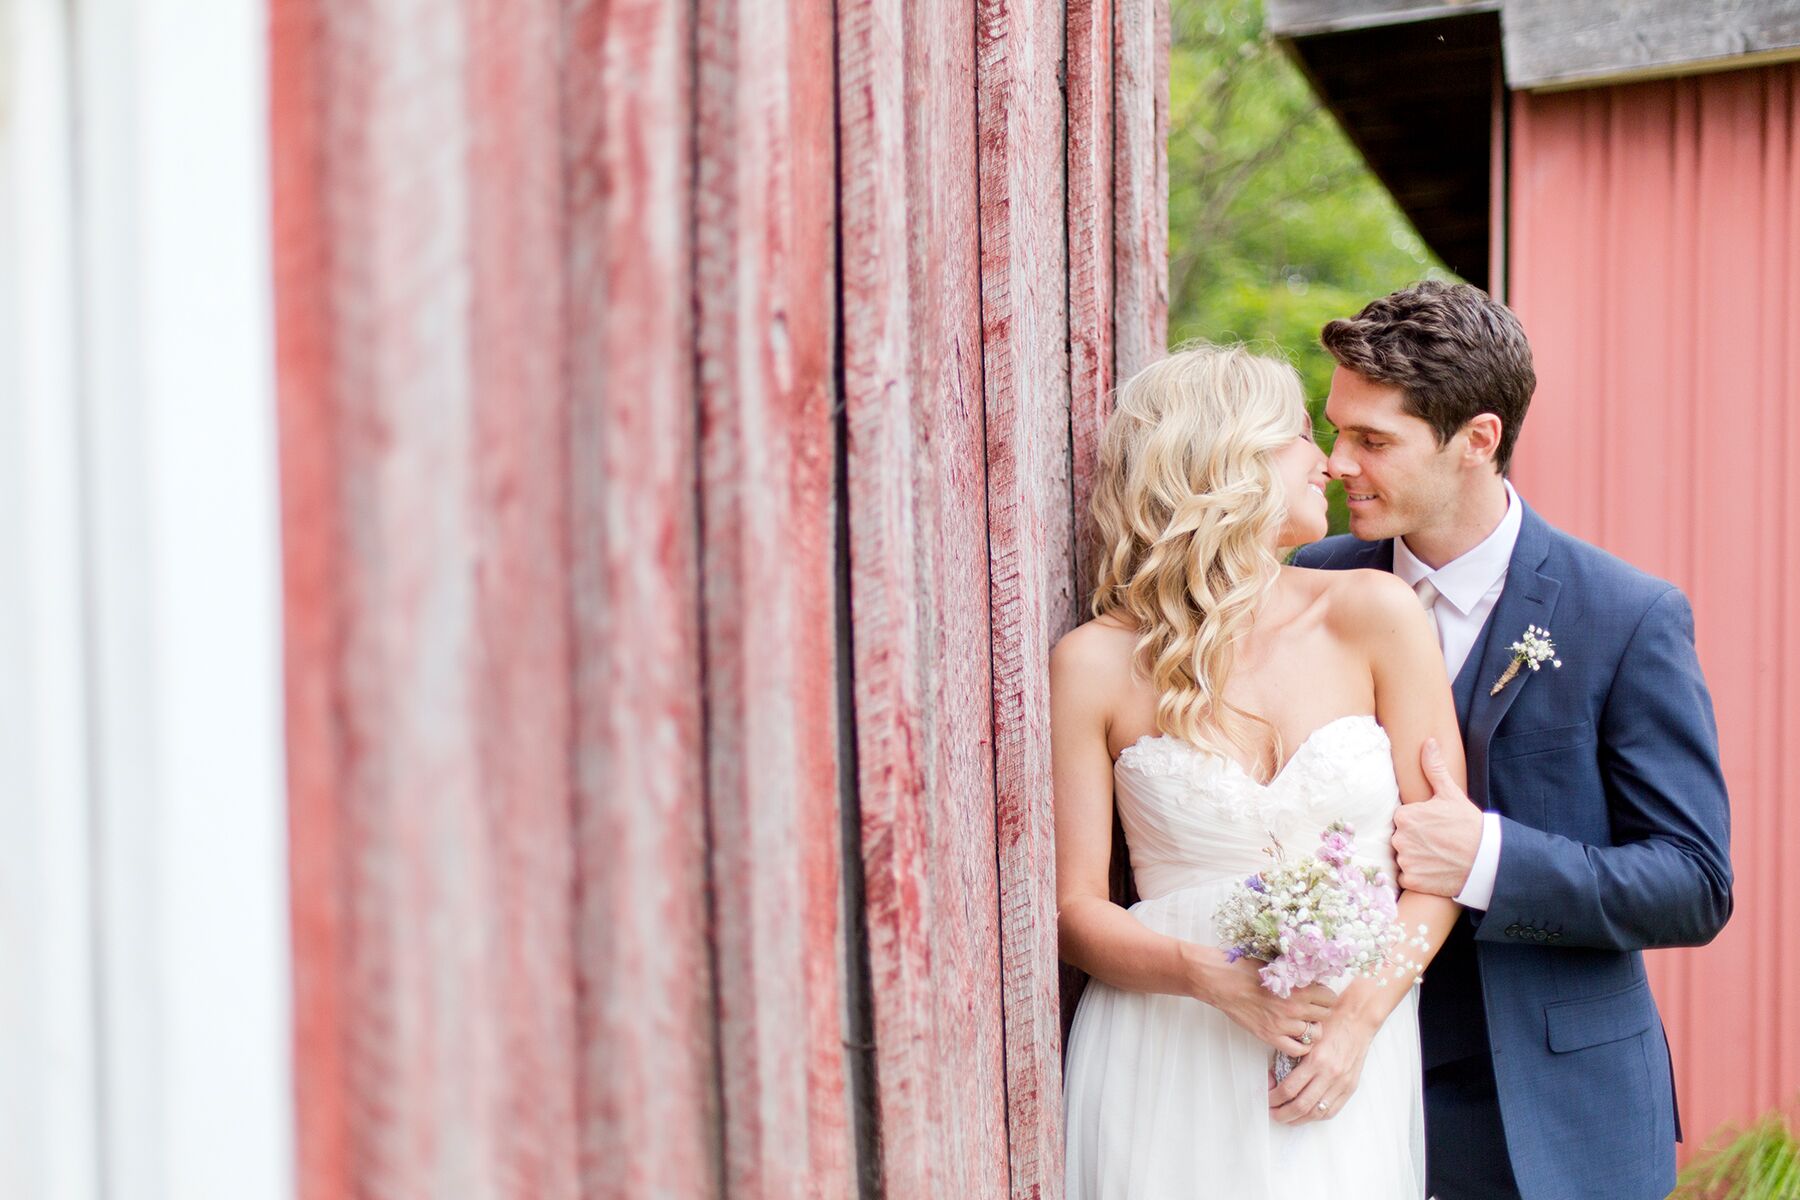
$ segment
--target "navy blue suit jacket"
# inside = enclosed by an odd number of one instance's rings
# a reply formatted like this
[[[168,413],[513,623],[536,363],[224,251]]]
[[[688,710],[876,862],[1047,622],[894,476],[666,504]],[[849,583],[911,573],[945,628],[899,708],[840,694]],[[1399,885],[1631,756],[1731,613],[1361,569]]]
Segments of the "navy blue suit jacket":
[[[1720,766],[1712,704],[1696,657],[1691,607],[1679,589],[1550,526],[1527,506],[1503,591],[1453,687],[1465,747],[1470,795],[1477,805],[1501,814],[1502,847],[1491,905],[1486,912],[1467,911],[1424,979],[1419,1013],[1425,1066],[1490,1053],[1509,1157],[1524,1200],[1662,1197],[1675,1185],[1674,1146],[1680,1135],[1667,1042],[1645,973],[1642,949],[1707,943],[1724,927],[1732,908],[1728,800]],[[1339,536],[1303,549],[1294,561],[1306,567],[1392,569],[1393,544]],[[1496,696],[1489,692],[1509,663],[1511,646],[1532,625],[1549,629],[1563,666],[1522,672]],[[1462,1148],[1437,1144],[1427,1129],[1429,1153],[1458,1155]]]

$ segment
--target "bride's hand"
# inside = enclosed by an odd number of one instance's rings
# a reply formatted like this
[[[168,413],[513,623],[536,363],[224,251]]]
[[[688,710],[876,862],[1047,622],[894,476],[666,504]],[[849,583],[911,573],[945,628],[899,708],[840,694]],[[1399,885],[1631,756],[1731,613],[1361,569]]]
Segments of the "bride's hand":
[[[1258,972],[1263,963],[1244,957],[1221,969],[1209,994],[1201,996],[1270,1047],[1297,1059],[1310,1053],[1337,996],[1329,987],[1319,984],[1296,990],[1284,1000],[1263,987]],[[1302,1042],[1310,1027],[1312,1040]]]
[[[1313,1053],[1295,1067],[1282,1082],[1273,1086],[1270,1092],[1271,1117],[1290,1126],[1336,1116],[1356,1090],[1375,1029],[1366,1021],[1342,1008],[1325,1019],[1323,1033],[1311,1048]]]

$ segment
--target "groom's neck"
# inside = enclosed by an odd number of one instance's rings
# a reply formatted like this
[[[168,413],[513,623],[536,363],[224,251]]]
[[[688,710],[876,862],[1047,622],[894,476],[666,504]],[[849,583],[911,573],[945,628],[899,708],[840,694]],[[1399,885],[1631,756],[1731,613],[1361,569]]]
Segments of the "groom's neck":
[[[1469,552],[1493,533],[1506,515],[1509,499],[1504,479],[1497,474],[1485,474],[1480,478],[1471,480],[1453,505],[1445,506],[1430,525],[1407,532],[1404,537],[1408,549],[1434,571]]]

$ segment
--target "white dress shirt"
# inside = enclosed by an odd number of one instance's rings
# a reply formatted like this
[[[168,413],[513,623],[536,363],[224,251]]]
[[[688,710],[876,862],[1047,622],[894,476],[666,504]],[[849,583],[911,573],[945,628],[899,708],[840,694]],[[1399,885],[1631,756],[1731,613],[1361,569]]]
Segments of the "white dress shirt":
[[[1448,676],[1456,679],[1502,592],[1522,522],[1522,507],[1509,480],[1505,485],[1509,505],[1501,521],[1485,539],[1464,554],[1434,570],[1415,556],[1402,538],[1394,540],[1394,573],[1415,589],[1421,580],[1429,580],[1439,595],[1433,611]],[[1483,831],[1474,864],[1461,892],[1455,898],[1460,905],[1485,911],[1491,902],[1501,848],[1500,815],[1490,810],[1483,815]]]

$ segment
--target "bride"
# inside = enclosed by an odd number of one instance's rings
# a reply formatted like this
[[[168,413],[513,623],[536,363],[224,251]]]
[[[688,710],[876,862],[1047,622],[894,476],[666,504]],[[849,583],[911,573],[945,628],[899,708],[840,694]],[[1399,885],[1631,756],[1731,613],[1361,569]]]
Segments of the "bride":
[[[1334,819],[1354,825],[1359,857],[1396,876],[1389,844],[1397,804],[1431,796],[1420,755],[1442,755],[1453,778],[1463,779],[1462,742],[1441,655],[1417,597],[1396,577],[1377,571],[1322,572],[1280,565],[1285,552],[1326,534],[1325,459],[1315,442],[1293,368],[1237,347],[1200,346],[1173,353],[1124,384],[1103,438],[1094,505],[1101,541],[1093,619],[1063,637],[1050,657],[1060,946],[1063,958],[1092,976],[1075,1015],[1066,1052],[1066,1191],[1069,1199],[1188,1197],[1272,1200],[1308,1195],[1393,1200],[1424,1195],[1421,1084],[1413,970],[1391,967],[1382,975],[1317,985],[1282,1000],[1260,986],[1255,960],[1228,962],[1212,925],[1220,901],[1265,864],[1272,842],[1308,854]],[[1403,893],[1398,909],[1415,957],[1428,960],[1450,930],[1458,906],[1440,897]],[[1108,875],[1115,802],[1142,900],[1126,910],[1108,900]],[[1275,1049],[1300,1060],[1278,1088],[1269,1068]]]

